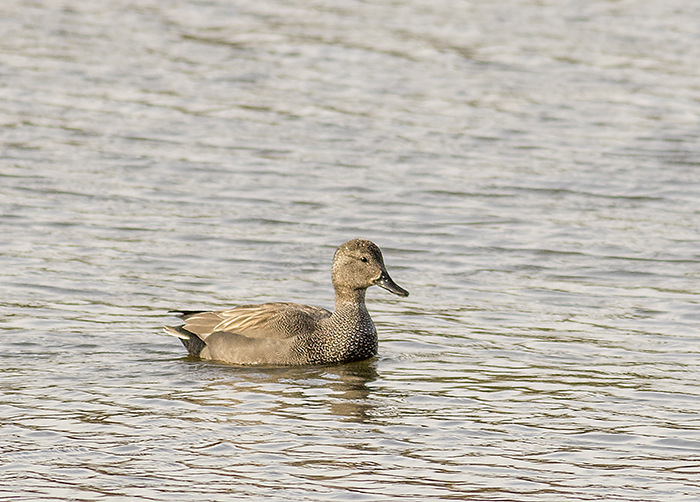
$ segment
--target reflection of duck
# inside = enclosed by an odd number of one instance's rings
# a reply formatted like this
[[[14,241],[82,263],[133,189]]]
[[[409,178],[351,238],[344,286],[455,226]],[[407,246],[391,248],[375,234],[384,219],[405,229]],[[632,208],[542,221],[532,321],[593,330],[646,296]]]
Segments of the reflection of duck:
[[[380,249],[372,242],[356,238],[340,246],[335,253],[332,268],[332,278],[335,291],[335,308],[333,313],[321,308],[291,303],[272,303],[236,307],[229,310],[210,312],[180,311],[185,325],[164,328],[166,332],[181,339],[190,355],[237,364],[261,364],[296,365],[351,362],[372,357],[377,353],[377,332],[365,304],[365,293],[368,286],[377,285],[399,296],[408,296],[409,292],[396,285],[386,270]]]
[[[376,367],[377,361],[361,361],[354,363],[325,368],[327,377],[337,377],[336,383],[331,383],[331,388],[339,393],[331,403],[331,413],[350,422],[364,422],[373,418],[372,410],[375,406],[372,399],[368,399],[371,389],[367,384],[378,378]]]
[[[211,405],[212,395],[218,396],[219,401],[232,410],[242,405],[241,414],[253,413],[246,418],[247,423],[263,424],[267,422],[258,415],[274,415],[285,418],[317,420],[319,415],[333,416],[339,421],[362,423],[372,422],[382,411],[375,408],[383,408],[384,400],[371,384],[379,378],[377,369],[379,362],[375,358],[343,364],[295,366],[232,366],[224,364],[208,364],[201,361],[190,360],[186,362],[190,370],[198,374],[200,382],[210,391],[201,395],[191,395],[186,399],[203,406]]]

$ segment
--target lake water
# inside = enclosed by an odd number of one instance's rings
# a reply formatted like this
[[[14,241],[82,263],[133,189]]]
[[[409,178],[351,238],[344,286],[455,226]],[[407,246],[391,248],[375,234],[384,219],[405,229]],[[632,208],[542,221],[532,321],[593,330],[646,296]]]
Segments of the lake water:
[[[700,4],[692,0],[609,1],[265,0],[254,2],[219,0],[4,0],[0,6],[0,359],[0,498],[8,500],[292,500],[700,501]],[[245,368],[189,359],[178,340],[161,335],[161,325],[177,323],[168,309],[217,309],[238,304],[280,300],[333,307],[329,265],[336,245],[355,237],[372,238],[383,250],[390,275],[412,295],[404,300],[372,287],[367,301],[380,333],[379,355],[370,361],[329,367]]]

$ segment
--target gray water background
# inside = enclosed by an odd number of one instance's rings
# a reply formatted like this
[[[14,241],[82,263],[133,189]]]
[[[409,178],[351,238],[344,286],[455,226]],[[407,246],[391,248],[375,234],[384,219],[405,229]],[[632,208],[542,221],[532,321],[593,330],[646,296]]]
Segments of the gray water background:
[[[0,5],[0,498],[7,500],[283,500],[304,501],[353,500],[700,501],[700,250],[700,4],[692,0],[606,1],[386,1],[4,0]],[[383,249],[389,272],[412,296],[403,300],[373,287],[367,300],[380,334],[380,353],[373,361],[329,367],[245,368],[187,359],[178,340],[159,334],[173,308],[210,309],[282,299],[331,308],[330,263],[336,245],[356,236],[372,239]]]

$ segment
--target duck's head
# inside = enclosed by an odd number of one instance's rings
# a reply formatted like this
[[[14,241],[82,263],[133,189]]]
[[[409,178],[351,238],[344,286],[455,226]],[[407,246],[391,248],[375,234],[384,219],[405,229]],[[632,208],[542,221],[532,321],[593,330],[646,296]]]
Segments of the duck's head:
[[[384,264],[382,253],[378,246],[368,240],[360,239],[353,239],[339,246],[334,257],[332,269],[332,276],[334,288],[337,292],[348,291],[366,290],[370,286],[377,285],[396,295],[404,297],[408,296],[409,292],[397,285],[390,277]]]

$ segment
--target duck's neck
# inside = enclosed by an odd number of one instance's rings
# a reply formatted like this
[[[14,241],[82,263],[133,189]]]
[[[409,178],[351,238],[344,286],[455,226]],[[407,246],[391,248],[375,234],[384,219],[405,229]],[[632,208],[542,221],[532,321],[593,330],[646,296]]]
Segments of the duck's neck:
[[[335,289],[335,311],[342,310],[346,310],[349,308],[353,308],[357,309],[359,307],[366,311],[365,298],[366,289],[350,289],[346,290],[340,289]]]
[[[336,290],[335,309],[330,319],[330,323],[335,326],[335,331],[345,334],[350,338],[367,335],[376,337],[376,333],[372,320],[365,304],[365,289],[358,290],[340,291]]]
[[[336,291],[335,309],[330,317],[321,321],[321,327],[316,335],[320,339],[313,345],[316,351],[313,357],[313,361],[326,363],[331,362],[346,362],[369,358],[377,353],[377,337],[376,330],[365,304],[365,289],[350,291]]]

